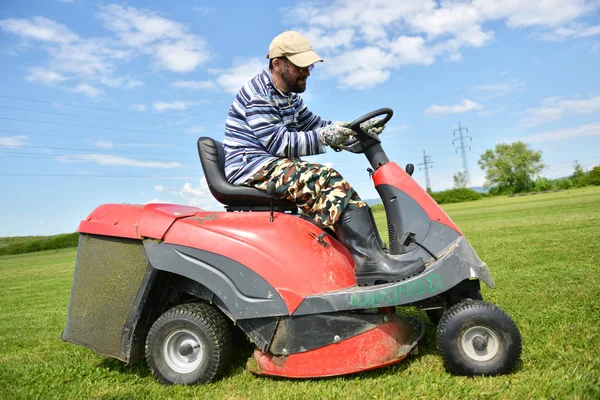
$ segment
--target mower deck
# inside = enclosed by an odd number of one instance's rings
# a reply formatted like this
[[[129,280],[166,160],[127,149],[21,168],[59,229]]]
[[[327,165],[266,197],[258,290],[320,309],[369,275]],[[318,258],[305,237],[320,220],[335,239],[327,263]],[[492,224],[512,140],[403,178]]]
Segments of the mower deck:
[[[247,369],[254,374],[294,378],[303,378],[326,377],[355,373],[387,366],[401,361],[408,356],[411,352],[415,352],[419,341],[425,333],[424,323],[412,317],[402,318],[393,313],[388,316],[388,321],[364,333],[320,348],[288,355],[274,355],[270,353],[264,353],[257,349],[247,363]]]

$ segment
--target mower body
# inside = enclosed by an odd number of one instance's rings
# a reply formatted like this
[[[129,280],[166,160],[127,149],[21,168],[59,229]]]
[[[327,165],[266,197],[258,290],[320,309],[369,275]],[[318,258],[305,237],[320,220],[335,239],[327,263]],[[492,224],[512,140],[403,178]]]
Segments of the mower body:
[[[297,214],[295,205],[282,202],[256,189],[230,185],[223,176],[223,146],[209,137],[198,140],[200,157],[211,192],[227,209],[222,212],[205,211],[198,208],[171,204],[106,204],[95,209],[79,226],[80,238],[67,322],[62,339],[91,349],[104,357],[113,357],[131,364],[143,356],[146,337],[153,323],[167,310],[184,303],[203,302],[215,307],[246,334],[256,346],[247,368],[254,373],[295,378],[307,378],[346,374],[380,367],[400,361],[415,350],[424,333],[424,324],[413,318],[401,318],[394,306],[413,305],[427,310],[442,309],[458,302],[465,293],[479,292],[480,280],[494,288],[494,281],[486,264],[482,262],[456,225],[425,191],[400,167],[387,159],[377,143],[364,151],[375,170],[371,175],[386,209],[391,257],[408,260],[423,259],[426,271],[404,281],[357,287],[353,257],[332,231],[325,231],[311,219]],[[190,351],[179,346],[181,358]],[[187,382],[176,377],[166,383]]]
[[[427,218],[420,224],[403,221],[410,228],[418,231],[418,238],[436,252],[437,260],[428,254],[427,271],[403,282],[365,287],[356,286],[353,257],[337,239],[306,218],[291,213],[275,212],[271,221],[269,212],[209,212],[193,207],[165,204],[131,205],[108,204],[98,207],[79,225],[80,239],[67,325],[63,335],[64,340],[89,347],[101,355],[133,363],[143,354],[144,337],[149,325],[168,305],[194,296],[213,303],[245,332],[257,346],[254,372],[294,377],[327,376],[370,369],[399,361],[412,351],[423,333],[423,327],[414,321],[399,319],[388,307],[431,300],[465,281],[481,279],[493,286],[491,275],[453,223],[439,207],[418,209],[414,204],[402,205],[402,201],[410,201],[421,188],[412,184],[412,178],[390,183],[384,174],[374,176],[378,190],[391,194],[398,207],[412,207],[414,214]],[[417,251],[422,257],[423,249],[414,245],[400,247],[406,257]],[[404,173],[399,167],[390,164],[392,177]],[[298,368],[289,362],[281,364],[277,356],[298,362]],[[349,355],[372,356],[364,360],[354,360]],[[450,244],[443,245],[443,235],[448,235]],[[313,326],[310,337],[305,334],[307,326]],[[309,369],[304,358],[315,361]],[[357,343],[365,347],[364,351],[357,351]],[[327,357],[316,353],[325,351]]]

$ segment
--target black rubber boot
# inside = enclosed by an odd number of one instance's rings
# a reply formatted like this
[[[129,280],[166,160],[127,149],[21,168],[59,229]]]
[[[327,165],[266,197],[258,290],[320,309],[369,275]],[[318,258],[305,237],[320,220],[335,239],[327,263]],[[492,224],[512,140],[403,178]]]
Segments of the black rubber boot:
[[[370,218],[371,220],[373,228],[374,226],[374,231],[376,235],[377,241],[379,245],[379,247],[383,249],[385,253],[389,253],[389,252],[386,245],[380,236],[380,235],[377,228],[375,227],[377,226],[374,217],[374,215],[371,208],[370,207],[366,207],[369,211]]]
[[[335,225],[335,232],[338,237],[349,249],[355,261],[355,275],[359,286],[373,285],[379,283],[400,281],[416,275],[425,270],[424,261],[420,258],[410,261],[402,261],[389,257],[381,248],[378,238],[378,232],[368,206],[357,209],[343,213],[339,220]]]

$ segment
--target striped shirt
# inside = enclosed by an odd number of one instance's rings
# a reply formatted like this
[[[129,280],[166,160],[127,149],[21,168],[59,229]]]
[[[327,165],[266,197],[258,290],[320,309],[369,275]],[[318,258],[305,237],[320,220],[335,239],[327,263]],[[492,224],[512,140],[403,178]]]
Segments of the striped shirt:
[[[225,155],[225,175],[232,184],[240,184],[256,173],[267,164],[278,158],[292,158],[325,153],[325,148],[316,129],[328,125],[332,121],[326,121],[309,111],[300,96],[296,93],[284,94],[275,87],[271,72],[266,69],[246,83],[238,93],[228,113],[223,144]]]

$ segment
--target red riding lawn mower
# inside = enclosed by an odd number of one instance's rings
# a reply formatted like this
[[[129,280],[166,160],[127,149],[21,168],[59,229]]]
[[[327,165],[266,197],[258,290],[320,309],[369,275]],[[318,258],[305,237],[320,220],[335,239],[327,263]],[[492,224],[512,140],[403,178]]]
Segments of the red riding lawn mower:
[[[408,163],[406,171],[387,159],[379,137],[360,131],[360,123],[384,114],[383,124],[392,117],[392,109],[379,109],[356,120],[350,126],[357,136],[344,144],[343,150],[365,154],[371,166],[370,174],[385,207],[389,234],[389,247],[380,241],[383,250],[391,257],[405,261],[424,260],[426,268],[422,273],[399,282],[377,282],[369,286],[357,286],[353,256],[332,232],[321,229],[312,219],[297,213],[297,206],[274,197],[274,186],[267,191],[231,185],[225,178],[223,144],[206,137],[198,139],[199,156],[212,194],[225,206],[226,212],[213,212],[191,207],[167,204],[130,205],[108,204],[97,207],[79,226],[80,237],[68,316],[62,340],[90,348],[103,357],[114,357],[131,365],[144,356],[154,376],[164,384],[210,383],[226,371],[232,355],[232,331],[239,328],[256,346],[246,368],[257,374],[296,378],[324,377],[360,372],[396,363],[413,353],[424,334],[424,324],[415,318],[398,316],[395,306],[408,305],[423,309],[437,326],[437,345],[449,372],[462,375],[497,375],[511,372],[521,357],[521,336],[513,320],[497,306],[483,301],[480,290],[480,280],[493,289],[495,283],[486,264],[482,262],[459,229],[427,193],[411,177],[414,167]]]

